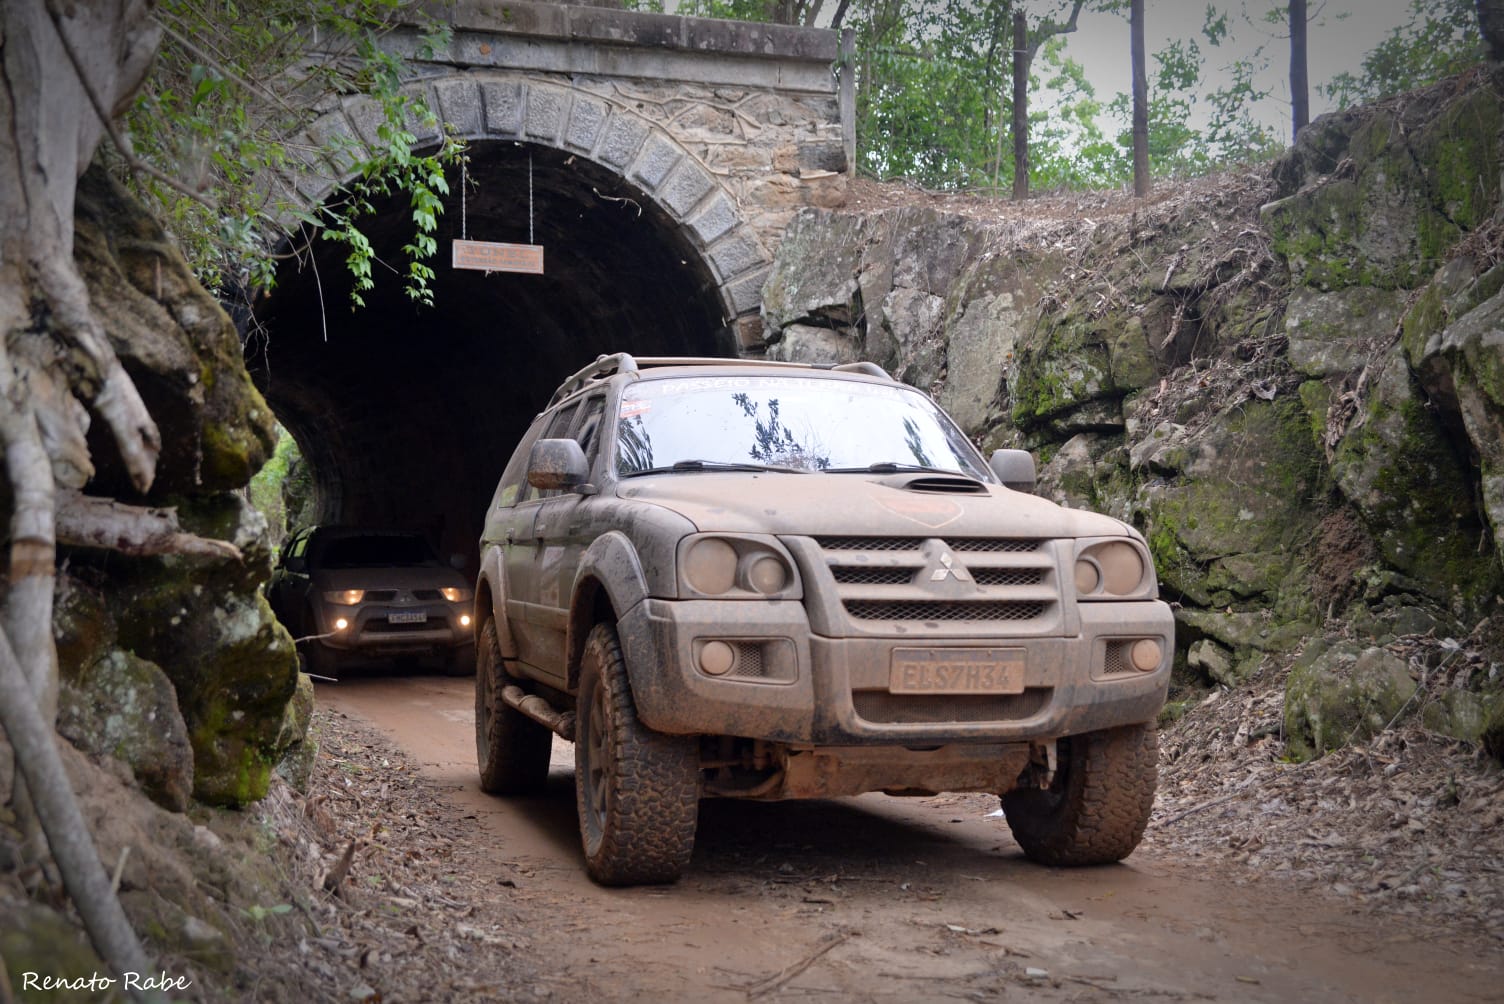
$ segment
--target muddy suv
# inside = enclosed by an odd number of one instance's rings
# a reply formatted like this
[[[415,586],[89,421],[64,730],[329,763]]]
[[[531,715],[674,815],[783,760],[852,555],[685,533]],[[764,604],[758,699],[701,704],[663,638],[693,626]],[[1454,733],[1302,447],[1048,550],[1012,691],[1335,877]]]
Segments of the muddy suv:
[[[1121,860],[1140,842],[1157,784],[1154,720],[1167,694],[1173,627],[1141,535],[1115,519],[1061,507],[1032,495],[1036,469],[1027,452],[999,450],[988,464],[932,400],[868,363],[823,367],[717,359],[602,357],[566,381],[520,441],[486,513],[476,594],[477,645],[476,734],[482,788],[496,794],[532,792],[546,779],[552,732],[575,743],[577,807],[588,873],[605,885],[673,881],[689,861],[701,796],[771,799],[974,791],[998,793],[1014,836],[1029,858],[1058,866]]]

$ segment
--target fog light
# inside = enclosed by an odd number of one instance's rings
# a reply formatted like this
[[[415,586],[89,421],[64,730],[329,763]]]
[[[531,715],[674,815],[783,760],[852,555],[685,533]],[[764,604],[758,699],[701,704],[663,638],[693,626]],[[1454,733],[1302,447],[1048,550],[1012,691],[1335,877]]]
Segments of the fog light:
[[[459,618],[460,627],[468,628],[472,622],[470,615],[466,614],[462,614]]]
[[[336,632],[345,631],[349,626],[349,621],[345,618],[341,617],[336,619],[334,623],[334,628]]]
[[[1162,650],[1158,641],[1151,639],[1141,639],[1132,645],[1130,651],[1130,660],[1135,669],[1144,672],[1150,672],[1159,667],[1162,657]]]
[[[699,653],[698,660],[701,670],[710,676],[721,676],[728,672],[735,663],[735,651],[730,644],[720,641],[711,641],[703,645]]]

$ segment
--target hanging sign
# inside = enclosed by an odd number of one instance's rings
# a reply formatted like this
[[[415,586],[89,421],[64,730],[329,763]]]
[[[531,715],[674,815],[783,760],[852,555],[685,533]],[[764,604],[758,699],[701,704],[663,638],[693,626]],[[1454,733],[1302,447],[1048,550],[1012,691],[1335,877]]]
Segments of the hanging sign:
[[[540,275],[544,273],[543,256],[543,246],[463,240],[452,240],[452,267],[458,269],[471,269],[492,272],[508,272]]]

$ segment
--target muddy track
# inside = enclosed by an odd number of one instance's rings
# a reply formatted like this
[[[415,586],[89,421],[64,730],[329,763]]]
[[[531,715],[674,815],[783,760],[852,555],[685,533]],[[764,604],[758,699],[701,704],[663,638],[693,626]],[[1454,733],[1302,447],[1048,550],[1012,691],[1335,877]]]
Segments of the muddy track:
[[[704,801],[692,862],[679,884],[658,888],[605,889],[585,876],[576,825],[571,746],[556,739],[548,781],[537,796],[504,798],[480,792],[475,762],[472,681],[433,677],[380,677],[319,686],[320,706],[370,723],[415,759],[460,815],[473,817],[483,881],[526,906],[538,994],[560,1001],[748,1001],[1111,1000],[1322,1001],[1495,1000],[1502,961],[1498,941],[1407,917],[1354,908],[1350,902],[1197,862],[1179,862],[1151,837],[1125,864],[1072,871],[1027,863],[995,811],[998,800],[977,795],[900,799],[876,795],[822,802],[754,803]]]

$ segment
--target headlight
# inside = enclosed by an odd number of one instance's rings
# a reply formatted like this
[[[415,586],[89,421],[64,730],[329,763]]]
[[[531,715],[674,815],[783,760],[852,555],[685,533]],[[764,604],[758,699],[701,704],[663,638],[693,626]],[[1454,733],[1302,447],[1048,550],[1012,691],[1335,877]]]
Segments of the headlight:
[[[695,543],[687,552],[684,567],[685,580],[698,592],[708,595],[720,595],[729,591],[735,583],[737,567],[737,555],[735,549],[726,541],[716,538],[708,538]]]
[[[465,601],[471,598],[471,590],[467,588],[451,587],[444,587],[439,590],[444,599],[450,602],[460,602]]]
[[[1074,576],[1078,595],[1084,598],[1102,599],[1153,598],[1155,582],[1143,549],[1124,539],[1087,544],[1078,554]]]
[[[751,598],[762,597],[797,598],[797,580],[791,560],[773,538],[757,538],[734,536],[702,536],[687,539],[679,550],[681,579],[688,593],[711,597]]]
[[[364,589],[348,589],[347,590],[327,591],[322,594],[327,602],[339,605],[352,606],[360,603],[366,594]]]

